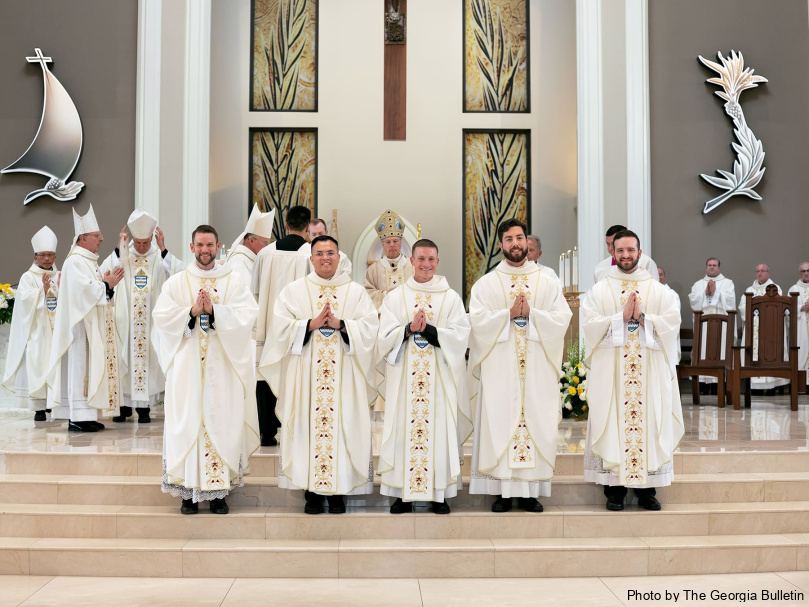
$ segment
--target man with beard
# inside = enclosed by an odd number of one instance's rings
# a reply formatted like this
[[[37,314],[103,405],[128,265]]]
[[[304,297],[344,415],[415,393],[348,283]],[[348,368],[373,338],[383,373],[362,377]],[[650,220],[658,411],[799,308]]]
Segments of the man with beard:
[[[625,226],[616,224],[610,227],[605,234],[605,243],[609,256],[597,264],[594,273],[594,283],[596,283],[607,275],[615,265],[613,241],[616,233],[627,229]],[[659,281],[659,276],[655,262],[645,254],[641,254],[638,265],[647,271],[654,280]]]
[[[162,492],[182,498],[181,513],[197,514],[199,501],[210,501],[210,511],[215,514],[226,514],[230,510],[224,498],[233,487],[243,485],[243,476],[249,472],[248,458],[259,446],[257,413],[252,396],[255,389],[255,373],[252,334],[258,308],[249,288],[238,273],[225,265],[217,265],[215,257],[220,245],[216,229],[203,224],[193,231],[191,248],[196,261],[167,280],[153,311],[153,337],[166,378]]]
[[[648,510],[660,510],[661,506],[655,495],[655,488],[670,485],[673,478],[673,453],[684,433],[681,406],[675,370],[677,341],[680,325],[680,312],[676,294],[653,278],[639,263],[641,252],[639,239],[633,231],[625,230],[614,234],[615,267],[587,293],[582,304],[582,319],[587,352],[589,413],[585,451],[585,479],[605,486],[606,508],[612,511],[623,510],[627,487],[634,488],[641,507]]]
[[[809,385],[809,262],[804,262],[799,265],[799,281],[789,289],[789,293],[798,292],[798,318],[797,323],[799,369],[807,371],[807,385]]]
[[[543,512],[537,497],[550,495],[550,480],[553,475],[561,410],[558,385],[564,349],[564,339],[572,314],[564,298],[559,282],[527,260],[526,225],[516,219],[509,219],[498,225],[498,236],[505,259],[491,272],[479,279],[472,288],[469,306],[471,325],[469,368],[475,427],[470,493],[498,496],[492,507],[492,512],[506,512],[512,509],[512,497],[518,497],[520,507],[529,512]]]

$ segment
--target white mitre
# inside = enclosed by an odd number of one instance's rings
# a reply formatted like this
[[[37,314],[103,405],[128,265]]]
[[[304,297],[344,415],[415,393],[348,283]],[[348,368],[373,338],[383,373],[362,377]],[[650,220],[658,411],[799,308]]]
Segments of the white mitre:
[[[51,252],[56,252],[57,242],[57,236],[48,226],[44,226],[35,234],[31,240],[31,242],[34,252],[37,253],[46,251]]]
[[[81,235],[96,232],[100,232],[100,228],[98,224],[91,204],[86,215],[80,216],[73,207],[74,233],[74,242]]]
[[[241,244],[246,234],[253,234],[262,238],[271,239],[275,215],[275,208],[266,213],[261,212],[257,204],[254,205],[244,231],[237,237],[230,249],[231,254],[235,250],[238,245]]]
[[[130,216],[127,222],[127,226],[132,237],[140,240],[145,239],[150,239],[153,237],[157,223],[157,219],[144,209],[137,208]]]

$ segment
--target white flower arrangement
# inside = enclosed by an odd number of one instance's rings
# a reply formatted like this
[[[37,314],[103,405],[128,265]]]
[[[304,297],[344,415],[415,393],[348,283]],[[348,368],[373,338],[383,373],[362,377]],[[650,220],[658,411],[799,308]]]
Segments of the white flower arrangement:
[[[16,291],[12,288],[10,284],[0,284],[0,325],[11,322],[12,313]]]
[[[571,417],[582,420],[587,418],[588,413],[587,396],[587,367],[583,364],[584,356],[583,348],[580,349],[578,340],[570,344],[568,348],[568,360],[562,363],[562,376],[559,383],[560,394],[564,417]]]

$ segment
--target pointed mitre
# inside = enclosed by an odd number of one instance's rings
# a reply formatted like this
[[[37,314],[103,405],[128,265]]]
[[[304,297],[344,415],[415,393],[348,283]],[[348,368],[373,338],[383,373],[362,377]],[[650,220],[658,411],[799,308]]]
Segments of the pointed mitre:
[[[73,210],[74,230],[74,241],[81,235],[96,232],[101,232],[98,224],[91,204],[86,215],[82,216],[78,215],[74,206]]]
[[[237,237],[230,249],[230,255],[234,252],[237,246],[241,245],[247,233],[256,235],[262,238],[271,239],[275,215],[275,208],[266,213],[261,212],[258,205],[254,205],[244,231]]]
[[[43,226],[33,237],[31,241],[32,246],[35,253],[48,251],[49,252],[55,252],[57,245],[57,235],[47,226]]]
[[[127,225],[133,238],[140,239],[152,239],[155,229],[157,225],[157,219],[144,209],[138,208],[130,215]]]
[[[377,223],[376,230],[378,237],[382,240],[391,237],[397,237],[402,238],[404,230],[404,225],[403,221],[399,215],[391,210],[386,210],[380,217]]]

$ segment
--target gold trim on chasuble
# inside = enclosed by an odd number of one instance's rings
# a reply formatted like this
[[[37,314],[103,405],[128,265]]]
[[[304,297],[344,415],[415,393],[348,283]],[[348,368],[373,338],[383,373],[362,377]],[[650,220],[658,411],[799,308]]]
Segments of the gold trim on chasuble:
[[[391,267],[389,262],[385,264],[386,270],[387,290],[397,287],[404,284],[404,268],[405,260],[402,260],[395,269]]]
[[[514,325],[515,333],[515,352],[520,384],[521,407],[519,421],[508,447],[509,459],[508,468],[513,469],[532,468],[536,467],[535,446],[525,418],[525,383],[527,360],[527,335],[529,318],[522,326],[511,320]],[[532,296],[530,287],[528,283],[530,274],[510,274],[505,276],[509,282],[508,300],[512,305],[518,294],[523,293],[529,301]]]
[[[135,256],[131,288],[132,306],[131,312],[132,316],[131,365],[131,394],[133,398],[137,395],[148,397],[148,368],[149,305],[150,292],[149,277],[149,258],[144,256]]]
[[[119,392],[118,379],[119,369],[115,327],[115,314],[113,300],[108,299],[104,308],[105,369],[106,381],[108,394],[107,407],[102,409],[102,413],[118,415],[120,411],[119,406]],[[92,262],[99,280],[103,284],[103,278],[97,263]],[[89,337],[88,335],[87,352],[87,377],[89,377]],[[85,395],[87,395],[87,378],[85,378]]]
[[[53,285],[53,280],[45,296],[46,306],[49,322],[51,333],[53,333],[56,309],[58,302],[56,294]]]
[[[619,475],[623,486],[647,485],[647,460],[645,403],[643,401],[645,390],[645,368],[639,335],[640,331],[639,326],[629,331],[626,343],[623,348],[623,361],[621,367],[621,384],[623,388],[623,398],[620,404],[619,425],[620,435],[623,439],[624,447],[621,454]],[[621,308],[625,305],[631,292],[637,293],[640,302],[639,282],[624,280],[621,284],[621,295],[619,301]]]

